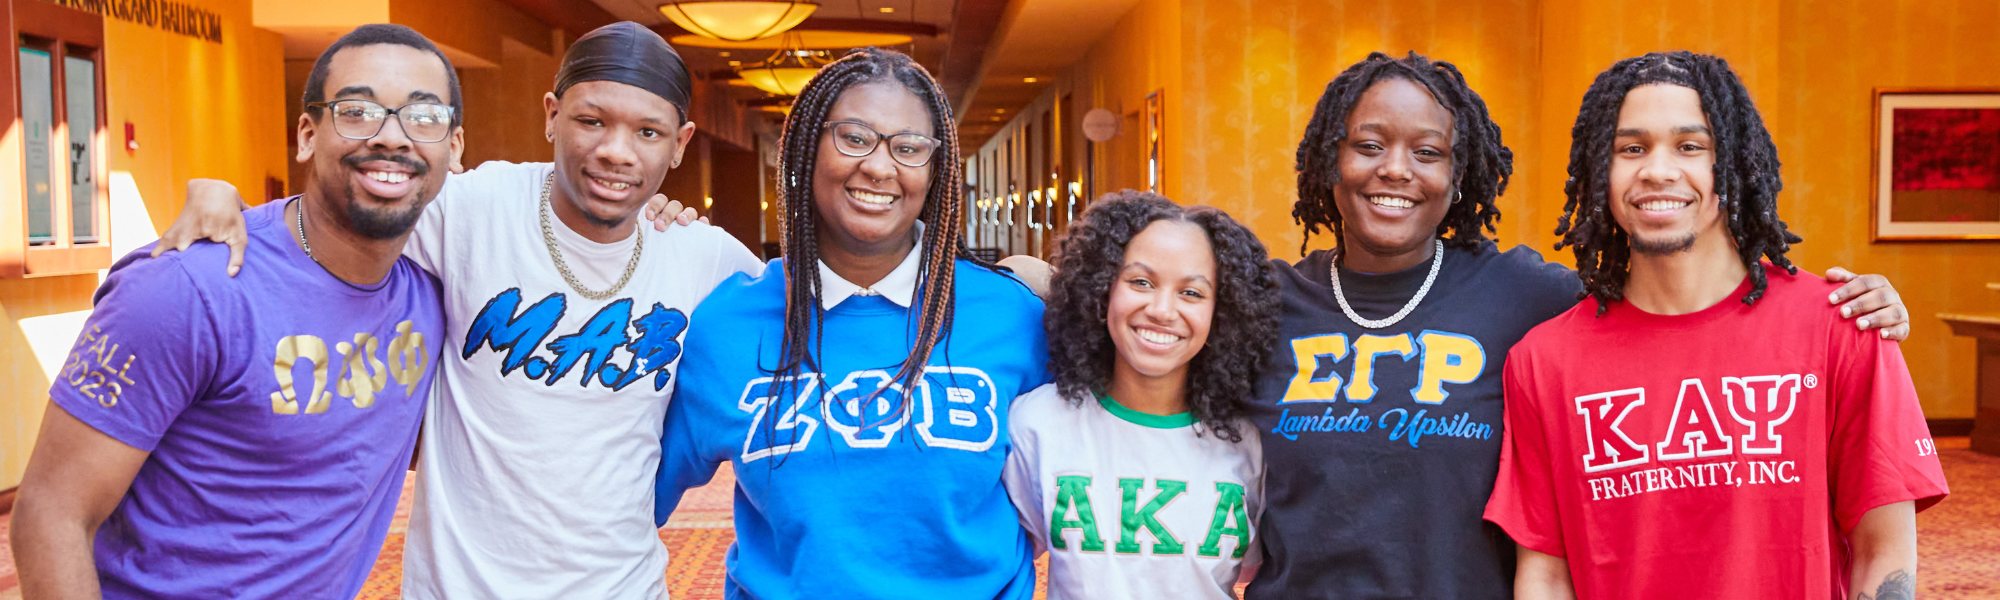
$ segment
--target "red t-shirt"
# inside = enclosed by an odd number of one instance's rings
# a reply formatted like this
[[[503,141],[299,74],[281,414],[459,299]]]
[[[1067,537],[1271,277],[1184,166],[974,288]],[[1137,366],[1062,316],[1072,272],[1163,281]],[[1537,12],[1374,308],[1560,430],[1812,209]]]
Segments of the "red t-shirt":
[[[1616,301],[1601,318],[1592,299],[1535,328],[1511,350],[1505,368],[1505,417],[1500,472],[1485,515],[1523,546],[1568,560],[1578,598],[1844,598],[1849,561],[1844,540],[1863,514],[1879,506],[1915,499],[1919,511],[1944,498],[1947,488],[1899,346],[1841,319],[1826,299],[1837,286],[1811,274],[1791,275],[1766,263],[1769,285],[1764,298],[1746,307],[1748,279],[1722,303],[1692,314],[1661,317]]]

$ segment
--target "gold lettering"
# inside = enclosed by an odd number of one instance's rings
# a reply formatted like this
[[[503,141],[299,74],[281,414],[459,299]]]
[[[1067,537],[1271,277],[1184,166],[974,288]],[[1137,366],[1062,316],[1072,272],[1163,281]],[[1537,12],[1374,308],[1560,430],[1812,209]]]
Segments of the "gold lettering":
[[[298,335],[281,338],[277,343],[274,373],[282,390],[271,394],[273,412],[277,414],[300,414],[292,370],[299,359],[313,362],[313,387],[308,395],[305,413],[312,414],[325,412],[329,406],[332,394],[325,391],[328,370],[327,359],[327,349],[322,339],[310,335]]]
[[[389,372],[397,382],[404,385],[406,395],[414,394],[414,389],[423,376],[428,360],[428,354],[425,350],[424,334],[413,331],[413,321],[406,320],[396,324],[397,336],[392,340],[388,348]]]
[[[387,368],[374,356],[380,342],[369,333],[356,333],[352,344],[344,341],[336,345],[343,358],[342,372],[336,389],[341,396],[351,398],[355,408],[366,408],[372,405],[376,394],[386,388],[388,376]]]

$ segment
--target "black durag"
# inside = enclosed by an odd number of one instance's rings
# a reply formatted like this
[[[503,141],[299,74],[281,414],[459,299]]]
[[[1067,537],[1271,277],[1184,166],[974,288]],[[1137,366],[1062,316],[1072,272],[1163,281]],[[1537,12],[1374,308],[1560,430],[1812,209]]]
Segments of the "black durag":
[[[685,64],[676,51],[657,33],[635,22],[622,21],[601,27],[577,39],[568,49],[555,81],[554,94],[559,98],[574,84],[591,81],[610,81],[638,87],[661,97],[676,107],[684,123],[689,119],[691,80]]]

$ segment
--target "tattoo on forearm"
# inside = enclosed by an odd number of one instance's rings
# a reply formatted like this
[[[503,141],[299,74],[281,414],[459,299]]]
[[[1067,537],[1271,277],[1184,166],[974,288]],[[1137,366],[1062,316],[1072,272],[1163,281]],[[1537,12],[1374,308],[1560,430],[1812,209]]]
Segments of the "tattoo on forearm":
[[[1904,570],[1898,569],[1885,577],[1873,596],[1863,591],[1858,593],[1857,600],[1912,600],[1914,596],[1914,584],[1912,575]]]

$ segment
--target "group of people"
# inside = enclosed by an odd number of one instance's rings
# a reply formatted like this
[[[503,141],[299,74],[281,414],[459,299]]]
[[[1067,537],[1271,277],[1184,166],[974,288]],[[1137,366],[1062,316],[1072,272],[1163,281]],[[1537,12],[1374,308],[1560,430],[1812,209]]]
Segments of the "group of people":
[[[463,105],[449,59],[414,30],[388,24],[357,27],[322,53],[306,85],[297,159],[314,167],[302,195],[244,210],[226,183],[191,182],[187,208],[157,246],[119,261],[57,382],[17,504],[13,534],[24,597],[354,598],[385,539],[407,468],[418,472],[402,577],[404,598],[664,598],[667,554],[655,529],[726,461],[737,475],[726,593],[735,598],[1032,598],[1039,554],[1045,553],[1051,598],[1230,598],[1244,578],[1251,598],[1811,597],[1909,598],[1916,569],[1914,514],[1947,493],[1897,341],[1909,331],[1901,301],[1881,276],[1798,274],[1784,254],[1798,239],[1777,217],[1777,152],[1742,84],[1722,59],[1679,51],[1621,60],[1592,84],[1576,124],[1560,236],[1577,255],[1578,272],[1488,240],[1513,161],[1483,101],[1451,63],[1374,53],[1333,79],[1298,146],[1298,222],[1339,242],[1296,263],[1271,260],[1255,234],[1220,211],[1132,191],[1098,198],[1067,231],[1045,282],[981,260],[964,246],[964,177],[953,112],[934,77],[901,53],[863,48],[825,67],[799,95],[784,125],[779,165],[782,257],[768,262],[654,194],[692,139],[687,68],[663,39],[635,23],[616,23],[576,40],[544,101],[553,164],[488,163],[461,173]]]

